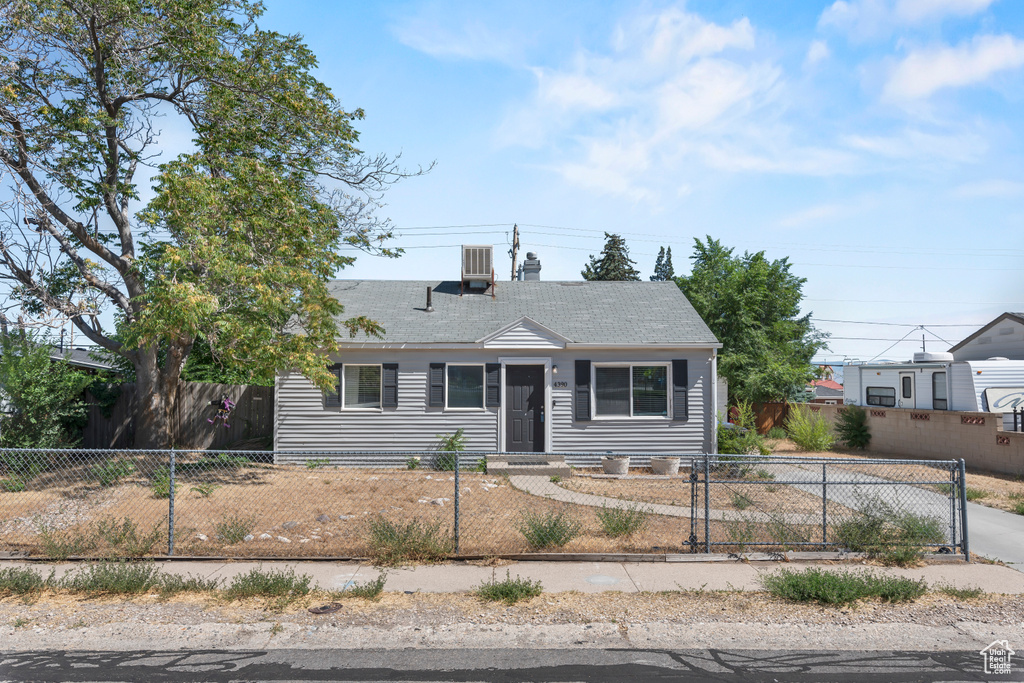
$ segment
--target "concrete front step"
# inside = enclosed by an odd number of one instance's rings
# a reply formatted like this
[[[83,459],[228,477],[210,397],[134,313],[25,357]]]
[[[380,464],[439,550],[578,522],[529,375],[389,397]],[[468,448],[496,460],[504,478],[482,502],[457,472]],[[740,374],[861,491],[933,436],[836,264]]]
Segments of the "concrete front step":
[[[519,455],[511,455],[505,454],[488,457],[487,462],[488,474],[527,475],[539,475],[567,477],[571,475],[571,468],[561,459],[549,459],[542,453],[531,453]]]

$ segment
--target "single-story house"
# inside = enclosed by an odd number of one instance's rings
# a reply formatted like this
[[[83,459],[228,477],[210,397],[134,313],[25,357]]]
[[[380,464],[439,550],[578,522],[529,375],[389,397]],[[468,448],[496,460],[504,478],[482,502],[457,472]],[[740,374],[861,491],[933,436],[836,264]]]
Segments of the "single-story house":
[[[399,281],[335,280],[329,289],[345,307],[343,318],[365,315],[383,325],[384,338],[341,338],[341,351],[327,359],[338,380],[333,390],[325,393],[297,373],[283,372],[276,379],[274,449],[280,451],[340,450],[347,451],[431,450],[440,435],[465,429],[466,450],[492,452],[629,452],[694,453],[713,452],[716,441],[716,354],[721,345],[674,282],[564,282],[531,280],[495,283],[492,276],[487,284],[462,281]]]
[[[843,385],[831,379],[820,379],[811,381],[808,386],[813,391],[814,397],[808,402],[817,404],[840,405],[843,403],[844,394]]]
[[[955,361],[980,361],[993,359],[1024,360],[1024,312],[1005,312],[949,349]]]

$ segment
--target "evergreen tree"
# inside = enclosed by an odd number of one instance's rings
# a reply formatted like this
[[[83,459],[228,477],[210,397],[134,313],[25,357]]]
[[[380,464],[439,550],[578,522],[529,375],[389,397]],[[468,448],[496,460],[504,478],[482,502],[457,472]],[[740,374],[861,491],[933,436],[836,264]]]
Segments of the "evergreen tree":
[[[650,281],[662,281],[673,280],[675,276],[672,262],[671,247],[660,247],[654,270],[654,274],[650,277]]]
[[[640,281],[640,273],[633,267],[636,263],[629,258],[629,251],[622,236],[614,234],[605,233],[606,241],[599,260],[590,254],[590,262],[581,273],[584,279],[590,281]]]

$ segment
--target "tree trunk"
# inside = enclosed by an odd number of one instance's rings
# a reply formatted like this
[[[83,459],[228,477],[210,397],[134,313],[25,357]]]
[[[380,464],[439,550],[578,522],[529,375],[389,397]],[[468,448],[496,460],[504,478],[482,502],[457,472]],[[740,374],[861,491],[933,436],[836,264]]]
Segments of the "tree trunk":
[[[136,387],[135,444],[136,448],[151,449],[167,449],[174,445],[175,408],[177,399],[178,378],[180,373],[163,371],[159,368],[156,346],[146,349],[140,349],[135,365],[136,375]]]

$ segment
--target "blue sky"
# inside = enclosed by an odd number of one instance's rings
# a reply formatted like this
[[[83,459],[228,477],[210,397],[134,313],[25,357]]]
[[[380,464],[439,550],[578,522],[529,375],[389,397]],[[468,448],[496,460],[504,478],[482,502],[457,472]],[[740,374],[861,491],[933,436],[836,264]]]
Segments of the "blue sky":
[[[522,249],[539,252],[545,279],[578,279],[588,255],[600,252],[604,231],[623,234],[644,277],[651,273],[659,245],[672,246],[676,272],[686,272],[694,238],[710,235],[741,251],[765,250],[770,258],[790,257],[794,272],[807,279],[805,307],[834,338],[821,360],[906,358],[922,344],[912,325],[929,324],[928,349],[943,350],[972,330],[964,325],[984,324],[1004,310],[1024,310],[1024,115],[1024,4],[1007,0],[851,0],[835,2],[517,3],[446,2],[334,3],[269,0],[263,26],[302,34],[320,60],[319,75],[348,107],[366,110],[360,145],[368,152],[402,153],[408,165],[437,163],[432,173],[394,186],[386,200],[406,255],[395,261],[364,255],[342,278],[457,278],[460,243],[495,243],[500,275],[508,276],[507,244],[513,223],[520,224]],[[908,332],[909,340],[885,350]]]

